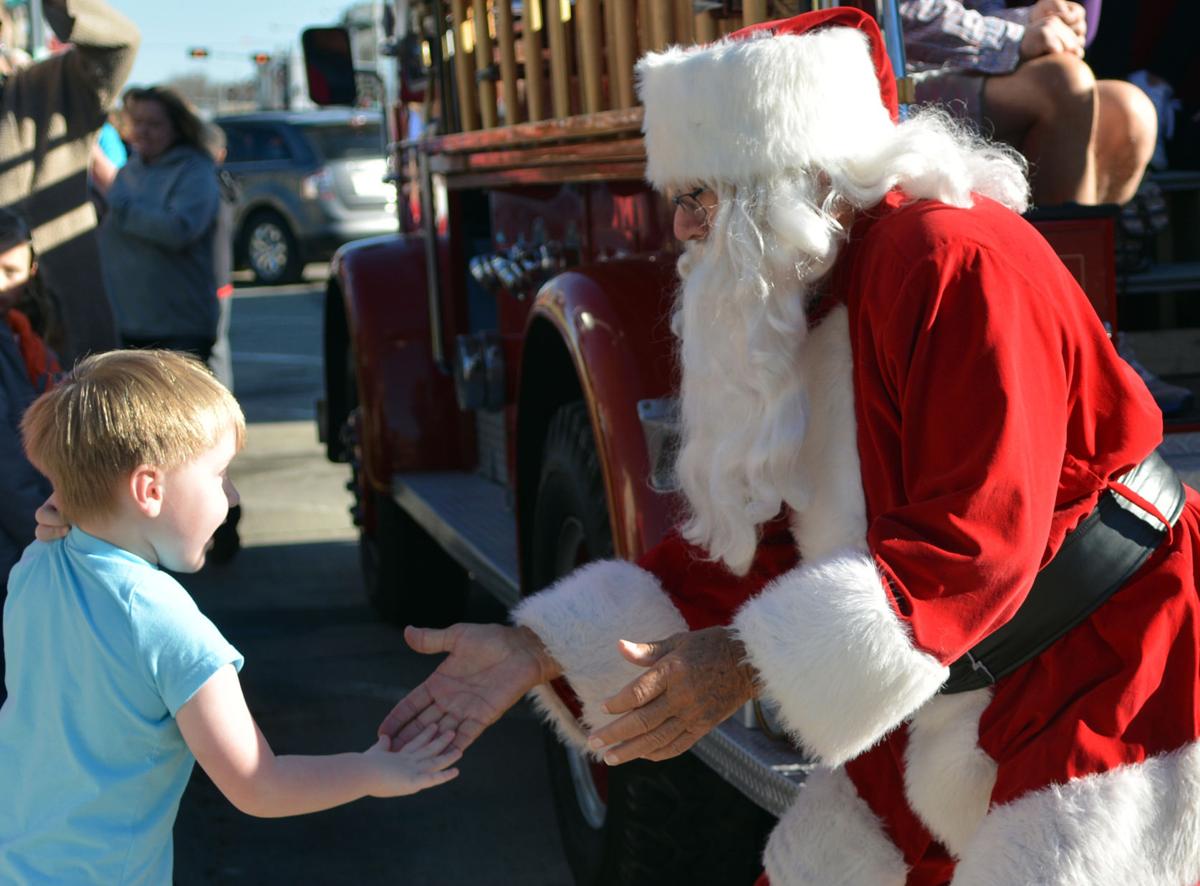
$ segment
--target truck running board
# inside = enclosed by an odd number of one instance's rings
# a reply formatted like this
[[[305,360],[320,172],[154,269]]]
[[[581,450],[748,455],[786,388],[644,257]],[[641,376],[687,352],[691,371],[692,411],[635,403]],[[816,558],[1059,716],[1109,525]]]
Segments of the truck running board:
[[[520,599],[516,525],[507,488],[473,473],[461,472],[400,473],[393,477],[393,500],[427,532],[486,590],[511,609]]]
[[[507,488],[475,474],[462,472],[402,473],[393,478],[393,494],[395,501],[490,593],[510,608],[520,600],[516,526]],[[760,807],[778,816],[786,809],[811,767],[791,744],[773,737],[752,725],[756,718],[751,708],[726,721],[692,748],[698,757]]]

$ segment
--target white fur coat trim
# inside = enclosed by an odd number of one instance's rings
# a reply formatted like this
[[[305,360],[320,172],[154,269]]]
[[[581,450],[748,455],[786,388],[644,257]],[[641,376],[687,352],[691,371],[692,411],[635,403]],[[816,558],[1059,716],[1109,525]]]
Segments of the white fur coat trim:
[[[764,693],[779,706],[781,718],[794,737],[828,766],[838,765],[864,752],[932,697],[948,676],[948,669],[934,658],[914,647],[909,630],[893,611],[884,582],[867,552],[851,549],[816,563],[799,566],[777,579],[742,607],[732,623],[762,681]]]
[[[692,47],[674,47],[644,56],[636,66],[638,94],[645,107],[643,129],[647,153],[647,179],[659,190],[716,181],[741,183],[774,176],[781,171],[852,158],[884,139],[894,125],[881,97],[877,76],[866,36],[853,28],[829,27],[801,35],[759,35]]]
[[[904,783],[909,804],[930,830],[956,857],[960,857],[988,810],[997,774],[997,764],[978,744],[979,720],[993,697],[990,688],[950,695],[937,695],[918,710],[909,721],[909,736],[905,754]]]
[[[583,706],[582,727],[550,685],[537,686],[531,694],[534,702],[566,743],[586,752],[586,733],[616,719],[602,709],[602,703],[645,670],[623,659],[616,644],[621,639],[642,642],[660,640],[687,629],[685,620],[650,573],[627,561],[611,560],[596,562],[580,568],[547,589],[524,599],[512,613],[513,623],[531,628],[543,640],[549,653],[563,666],[564,674]]]
[[[865,546],[867,527],[866,509],[858,450],[853,379],[853,357],[849,334],[849,315],[845,305],[837,305],[818,326],[810,331],[799,356],[799,367],[809,408],[806,429],[799,453],[799,467],[807,497],[803,502],[792,502],[792,529],[800,553],[806,560],[817,561],[846,548]]]
[[[878,819],[859,795],[845,771],[819,769],[806,778],[797,798],[781,819],[770,836],[764,854],[765,867],[772,886],[904,886],[907,872],[902,855],[886,835]]]
[[[1007,886],[1036,883],[1045,886],[1192,886],[1200,881],[1200,743],[1193,743],[1169,754],[1040,790],[990,811],[963,853],[951,886]]]

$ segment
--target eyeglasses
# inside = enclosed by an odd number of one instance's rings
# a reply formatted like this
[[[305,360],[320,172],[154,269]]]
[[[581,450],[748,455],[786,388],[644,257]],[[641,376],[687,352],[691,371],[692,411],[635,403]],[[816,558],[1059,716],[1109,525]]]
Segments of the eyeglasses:
[[[701,203],[697,198],[708,189],[702,186],[691,191],[677,195],[671,198],[675,207],[680,208],[690,215],[695,223],[702,227],[708,227],[710,208]]]

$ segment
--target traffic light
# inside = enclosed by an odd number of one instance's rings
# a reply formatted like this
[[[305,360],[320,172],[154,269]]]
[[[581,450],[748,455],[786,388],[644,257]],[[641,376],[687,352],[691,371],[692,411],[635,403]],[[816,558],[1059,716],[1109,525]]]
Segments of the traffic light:
[[[189,57],[193,59],[205,59],[209,57],[209,49],[202,47],[193,47],[188,50]]]
[[[252,59],[255,64],[260,66],[265,65],[269,62],[271,58],[269,54],[261,52],[253,54]]]

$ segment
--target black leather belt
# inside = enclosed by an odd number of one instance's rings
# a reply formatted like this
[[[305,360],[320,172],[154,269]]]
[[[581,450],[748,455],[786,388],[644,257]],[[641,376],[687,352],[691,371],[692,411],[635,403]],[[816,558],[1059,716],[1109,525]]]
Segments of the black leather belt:
[[[1125,583],[1166,537],[1168,530],[1157,518],[1110,490],[1103,491],[1095,509],[1065,539],[1057,554],[1037,575],[1028,596],[1012,618],[950,665],[950,676],[939,692],[948,694],[984,688],[1029,661],[1086,618]],[[1185,490],[1176,473],[1157,453],[1153,453],[1139,465],[1116,481],[1156,508],[1172,527],[1184,508]]]

